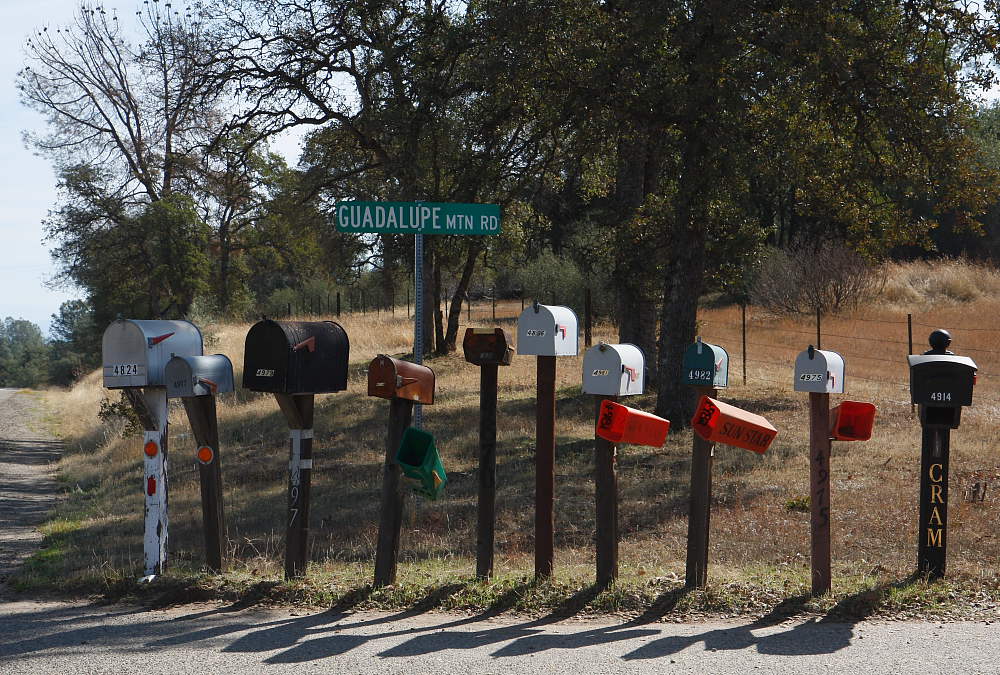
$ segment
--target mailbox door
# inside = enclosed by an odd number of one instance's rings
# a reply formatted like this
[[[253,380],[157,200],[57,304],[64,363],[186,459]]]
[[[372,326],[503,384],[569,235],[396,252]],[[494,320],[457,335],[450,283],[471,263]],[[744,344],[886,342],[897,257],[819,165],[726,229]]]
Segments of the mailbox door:
[[[242,385],[246,389],[263,392],[288,393],[287,389],[289,358],[289,348],[287,336],[278,322],[265,319],[253,325],[246,336],[245,345],[243,380]]]
[[[478,365],[510,365],[513,354],[513,349],[506,333],[503,328],[467,328],[463,342],[463,349],[466,361]]]
[[[165,379],[167,383],[167,394],[168,398],[188,397],[194,396],[194,378],[190,362],[184,357],[176,356],[170,359],[165,367]]]
[[[347,376],[349,356],[349,343],[346,331],[337,323],[330,321],[314,322],[282,322],[282,327],[286,335],[289,352],[289,362],[287,384],[289,394],[341,392],[347,388]]]

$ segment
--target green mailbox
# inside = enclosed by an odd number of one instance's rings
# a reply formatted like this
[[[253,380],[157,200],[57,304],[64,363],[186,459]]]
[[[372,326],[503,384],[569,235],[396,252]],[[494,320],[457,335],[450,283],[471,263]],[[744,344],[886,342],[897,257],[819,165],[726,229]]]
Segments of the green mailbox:
[[[729,357],[725,349],[719,346],[704,342],[698,337],[695,343],[691,344],[686,350],[683,359],[683,384],[702,387],[723,388],[728,387],[728,369]]]
[[[414,490],[432,500],[436,500],[446,485],[448,480],[435,445],[433,436],[425,431],[410,427],[405,430],[395,458],[405,476],[416,481]]]

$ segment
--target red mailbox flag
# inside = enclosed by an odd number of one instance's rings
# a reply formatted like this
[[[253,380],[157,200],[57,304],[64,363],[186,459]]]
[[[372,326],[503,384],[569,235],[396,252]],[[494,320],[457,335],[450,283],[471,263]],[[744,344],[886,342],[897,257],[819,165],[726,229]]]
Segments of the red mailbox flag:
[[[777,434],[777,429],[763,417],[740,409],[707,396],[702,396],[692,422],[693,430],[707,441],[740,447],[761,454],[765,452]]]

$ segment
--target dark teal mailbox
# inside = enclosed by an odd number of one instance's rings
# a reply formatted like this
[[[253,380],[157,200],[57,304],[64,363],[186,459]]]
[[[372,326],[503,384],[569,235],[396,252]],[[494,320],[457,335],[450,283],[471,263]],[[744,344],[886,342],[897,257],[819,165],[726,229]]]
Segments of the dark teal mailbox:
[[[719,346],[704,342],[699,337],[696,342],[692,344],[686,349],[683,359],[683,371],[682,380],[683,384],[702,387],[723,388],[728,387],[728,369],[729,357],[725,349]]]

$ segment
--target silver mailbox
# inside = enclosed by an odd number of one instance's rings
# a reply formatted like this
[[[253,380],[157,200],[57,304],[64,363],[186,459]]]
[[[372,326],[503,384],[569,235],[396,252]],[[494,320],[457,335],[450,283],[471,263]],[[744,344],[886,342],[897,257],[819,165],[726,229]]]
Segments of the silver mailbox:
[[[166,386],[164,375],[165,365],[173,355],[188,356],[200,356],[203,352],[202,336],[200,330],[190,322],[181,320],[133,320],[119,319],[108,326],[103,335],[102,350],[104,387],[111,388]]]
[[[165,376],[167,388],[168,398],[204,396],[230,392],[234,391],[234,380],[232,363],[228,357],[222,354],[199,356],[175,356],[168,361],[165,367]]]
[[[795,362],[794,383],[794,390],[800,392],[823,393],[844,393],[845,384],[844,379],[845,367],[843,357],[834,351],[816,349],[811,346],[798,355]]]
[[[600,343],[587,350],[584,354],[582,388],[583,393],[600,395],[623,396],[643,394],[644,384],[644,355],[639,348],[631,344],[614,344]]]
[[[569,308],[562,306],[549,306],[536,303],[523,311],[518,321],[517,353],[521,355],[556,356],[574,356],[578,354],[578,326],[576,314]]]

